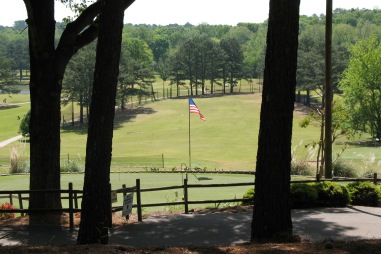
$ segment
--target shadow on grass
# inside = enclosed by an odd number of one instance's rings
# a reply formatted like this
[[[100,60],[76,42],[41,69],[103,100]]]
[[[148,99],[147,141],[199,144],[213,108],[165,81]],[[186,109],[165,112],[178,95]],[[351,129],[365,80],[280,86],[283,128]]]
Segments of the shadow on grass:
[[[366,140],[362,141],[358,141],[350,142],[346,142],[346,144],[347,144],[354,147],[379,147],[381,146],[381,142],[379,142],[372,140]]]
[[[9,104],[0,104],[0,110],[4,110],[16,108],[20,107],[19,105]]]
[[[124,111],[120,110],[116,112],[115,111],[114,124],[114,130],[115,130],[122,127],[124,123],[129,122],[136,118],[138,115],[145,114],[154,114],[156,111],[151,108],[140,106],[138,107],[124,110]],[[62,128],[63,132],[74,133],[78,134],[79,135],[86,135],[88,130],[88,125],[87,123],[81,124],[77,121],[76,121],[73,126],[71,122],[66,123]]]

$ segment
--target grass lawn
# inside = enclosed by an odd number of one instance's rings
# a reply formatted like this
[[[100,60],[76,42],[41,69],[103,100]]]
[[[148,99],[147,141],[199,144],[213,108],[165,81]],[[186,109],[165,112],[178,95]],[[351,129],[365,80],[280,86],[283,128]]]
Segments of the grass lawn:
[[[175,173],[112,173],[111,176],[112,189],[120,189],[124,183],[128,187],[135,186],[136,179],[140,179],[142,189],[148,188],[170,186],[179,186],[183,184],[183,180],[187,174]],[[240,187],[216,188],[193,188],[189,190],[189,200],[229,199],[242,198],[243,195],[250,186],[238,186]],[[218,184],[229,183],[254,182],[254,176],[250,175],[216,174],[193,174],[189,173],[188,178],[189,184]],[[146,192],[142,192],[142,204],[153,203],[158,203],[180,201],[183,196],[182,188],[173,190]],[[0,190],[25,190],[29,189],[29,175],[11,175],[0,177]],[[82,190],[84,174],[61,174],[61,189],[68,189],[68,183],[73,182],[73,188],[77,190]],[[144,210],[151,211],[177,209],[181,209],[181,207],[151,207]],[[221,207],[234,204],[203,204],[199,205],[193,205],[192,207],[220,206]],[[118,194],[118,202],[113,206],[121,206],[123,201],[122,194]],[[0,199],[0,204],[9,201],[8,199]],[[67,201],[63,200],[63,206],[68,207]],[[14,201],[14,205],[18,205],[18,201]],[[27,201],[24,201],[24,206],[27,206]]]
[[[261,99],[261,94],[256,93],[252,94],[242,94],[207,97],[195,97],[194,99],[207,121],[201,121],[197,115],[192,114],[190,119],[191,131],[191,157],[192,167],[206,168],[210,170],[254,170],[255,166],[257,148]],[[114,131],[112,170],[126,170],[137,161],[153,161],[145,167],[162,167],[164,157],[164,164],[165,168],[181,167],[189,164],[189,125],[188,98],[173,98],[146,104],[142,106],[117,112]],[[74,126],[76,127],[66,126],[61,133],[61,160],[76,159],[79,163],[84,163],[87,134],[86,127]],[[317,141],[319,136],[319,129],[313,125],[303,129],[299,127],[299,122],[307,113],[300,107],[296,107],[294,114],[294,124],[292,144],[297,159],[302,160],[306,158],[308,153],[304,146],[313,141]],[[17,135],[19,123],[16,116],[22,114],[28,110],[30,104],[22,104],[15,108],[4,109],[0,110],[0,140],[4,140]],[[381,152],[375,147],[370,147],[350,145],[341,158],[355,162],[358,168],[362,162],[373,153],[377,164]],[[29,145],[16,142],[0,149],[0,173],[8,172],[11,147],[18,147],[20,154],[28,154]],[[6,101],[10,103],[25,101],[29,102],[29,95],[13,95]],[[71,114],[71,104],[61,107],[66,120]],[[343,146],[335,144],[333,148],[335,155]],[[157,80],[154,88],[160,90],[163,84]],[[79,108],[75,105],[74,109],[77,113]]]

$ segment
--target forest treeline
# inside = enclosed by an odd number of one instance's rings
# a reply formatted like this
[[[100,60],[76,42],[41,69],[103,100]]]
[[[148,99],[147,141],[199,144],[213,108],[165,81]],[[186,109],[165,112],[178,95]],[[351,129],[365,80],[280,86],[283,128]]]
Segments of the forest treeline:
[[[239,80],[246,79],[262,78],[263,74],[267,27],[267,21],[260,23],[240,23],[235,26],[202,24],[194,25],[188,23],[184,25],[172,24],[166,26],[139,24],[141,25],[125,24],[123,30],[123,41],[118,92],[122,107],[126,97],[130,95],[138,95],[142,93],[150,93],[152,81],[155,74],[160,76],[162,80],[167,81],[175,88],[186,85],[192,94],[205,93],[213,93],[217,86],[224,92],[234,92],[234,88]],[[333,83],[336,91],[336,86],[341,75],[348,65],[349,59],[349,47],[357,41],[375,34],[381,38],[381,10],[353,9],[349,10],[341,9],[335,9],[333,15]],[[297,91],[321,91],[324,80],[324,48],[325,15],[300,16],[300,26],[297,79]],[[0,26],[0,56],[1,68],[0,90],[8,92],[12,90],[11,85],[23,79],[27,72],[21,70],[29,70],[29,60],[27,24],[23,21],[15,21],[13,27],[6,27]],[[64,83],[64,90],[70,98],[79,101],[87,96],[74,91],[82,90],[89,91],[91,83],[91,75],[94,61],[95,49],[94,45],[90,45],[79,51],[69,64]],[[86,88],[78,88],[76,73],[88,73],[87,77],[88,81],[83,80],[79,83],[85,83]],[[56,41],[61,36],[65,23],[56,22]]]

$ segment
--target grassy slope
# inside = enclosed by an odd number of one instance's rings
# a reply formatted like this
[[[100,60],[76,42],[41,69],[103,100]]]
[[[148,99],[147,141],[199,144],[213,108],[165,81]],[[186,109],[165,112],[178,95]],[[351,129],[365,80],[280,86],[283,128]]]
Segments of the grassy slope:
[[[191,132],[192,162],[193,166],[206,167],[210,170],[216,169],[246,169],[253,170],[255,166],[259,122],[260,102],[261,98],[260,94],[247,94],[243,95],[231,95],[209,98],[195,98],[195,101],[208,121],[200,121],[197,115],[191,115]],[[166,167],[180,167],[181,163],[189,164],[188,153],[188,104],[187,99],[168,99],[144,105],[144,110],[138,109],[128,110],[117,115],[114,134],[113,163],[120,162],[122,157],[135,157],[144,156],[155,157],[159,162],[163,153]],[[84,158],[86,141],[86,128],[81,129],[66,129],[62,131],[62,157],[66,158],[69,153],[70,158],[77,157]],[[19,121],[16,115],[22,115],[29,109],[29,104],[23,104],[16,108],[0,110],[0,140],[4,140],[17,135]],[[300,159],[306,153],[303,145],[317,139],[319,131],[316,127],[310,127],[303,129],[298,126],[299,120],[304,116],[301,111],[295,110],[294,125],[293,148],[303,141],[296,152]],[[377,147],[359,147],[351,145],[343,155],[343,158],[360,163],[369,158],[371,153],[375,155],[376,162],[381,153]],[[19,144],[15,143],[0,149],[0,164],[9,163],[9,157],[10,147]],[[12,103],[29,101],[29,95],[13,95],[12,98],[7,97],[7,102]],[[63,107],[63,111],[71,111],[71,105]],[[340,146],[334,144],[334,151],[339,151]],[[29,149],[27,145],[23,153]],[[0,172],[4,171],[0,166]]]
[[[192,165],[201,167],[205,166],[209,169],[254,169],[257,146],[257,141],[259,125],[260,94],[250,94],[248,95],[240,95],[209,98],[195,98],[197,105],[206,118],[205,122],[200,120],[197,115],[191,115],[191,146]],[[187,99],[173,99],[158,102],[144,106],[149,113],[143,113],[131,116],[131,111],[123,112],[124,116],[119,115],[114,134],[113,157],[124,157],[151,156],[159,158],[164,154],[165,166],[178,166],[182,163],[189,164],[188,154],[189,120]],[[84,131],[70,132],[64,131],[62,142],[62,153],[67,154],[84,156],[85,152],[86,135]],[[297,126],[301,115],[296,112],[294,142],[295,145],[302,141],[309,142],[316,134],[316,128],[301,129]]]

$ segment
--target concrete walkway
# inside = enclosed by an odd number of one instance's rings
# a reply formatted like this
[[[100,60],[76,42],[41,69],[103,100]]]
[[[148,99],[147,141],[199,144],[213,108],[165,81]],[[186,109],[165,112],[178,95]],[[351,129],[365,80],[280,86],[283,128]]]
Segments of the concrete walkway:
[[[7,140],[0,142],[0,148],[5,146],[9,144],[22,138],[22,135],[17,135],[19,136],[16,136]]]
[[[187,246],[218,245],[228,245],[246,242],[250,240],[252,212],[232,214],[205,214],[173,215],[147,218],[141,222],[110,229],[110,243],[134,246],[156,247],[165,246]],[[381,208],[355,206],[357,207],[337,208],[301,209],[292,211],[293,233],[313,242],[320,242],[328,238],[338,240],[381,239]],[[75,245],[78,229],[71,231],[60,227],[42,226],[25,226],[17,229],[10,227],[0,228],[0,245],[15,245],[19,244],[38,245]]]

